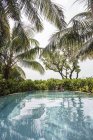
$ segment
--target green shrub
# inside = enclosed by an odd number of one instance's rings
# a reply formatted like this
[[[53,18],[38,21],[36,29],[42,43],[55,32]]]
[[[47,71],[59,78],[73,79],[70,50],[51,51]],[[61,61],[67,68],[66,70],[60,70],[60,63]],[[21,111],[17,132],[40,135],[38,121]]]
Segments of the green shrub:
[[[35,88],[34,82],[31,80],[26,80],[24,81],[19,83],[19,91],[23,92],[30,91],[34,90]]]
[[[56,90],[58,89],[59,91],[62,86],[65,90],[75,91],[88,92],[92,92],[93,94],[93,78],[88,78],[86,79],[66,79],[60,80],[56,79],[42,80],[34,80],[36,81],[28,80],[18,81],[10,79],[11,80],[6,81],[2,79],[0,81],[0,96],[14,93],[21,92],[25,92],[35,90]]]
[[[48,90],[54,90],[59,87],[60,83],[61,85],[61,80],[55,79],[51,79],[47,80],[47,82]]]

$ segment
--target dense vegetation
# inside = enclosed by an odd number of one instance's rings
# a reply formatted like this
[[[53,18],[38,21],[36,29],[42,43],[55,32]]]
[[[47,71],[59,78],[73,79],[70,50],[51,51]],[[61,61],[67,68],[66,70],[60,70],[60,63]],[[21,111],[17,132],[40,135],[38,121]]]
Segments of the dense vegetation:
[[[60,29],[64,28],[66,24],[65,22],[62,8],[50,0],[46,1],[46,0],[34,0],[29,1],[25,0],[1,0],[0,3],[0,73],[4,79],[9,80],[7,79],[11,78],[11,71],[15,69],[16,69],[17,72],[21,73],[22,78],[25,77],[25,74],[22,69],[22,66],[28,67],[32,67],[34,69],[38,71],[42,74],[44,73],[44,69],[36,59],[36,56],[40,54],[38,54],[39,50],[39,45],[38,41],[32,38],[33,33],[35,33],[43,30],[42,16],[44,18],[45,18],[52,23],[59,29]],[[25,27],[25,23],[23,20],[24,14],[27,22],[26,26]],[[14,24],[14,26],[12,29],[10,22],[11,19]]]
[[[42,56],[42,60],[47,70],[48,69],[52,70],[60,74],[61,78],[64,79],[72,79],[74,74],[77,80],[78,79],[80,71],[81,71],[80,68],[78,60],[76,57],[76,55],[79,49],[78,47],[68,46],[66,47],[61,47],[60,49],[58,48],[54,50],[56,51],[51,50],[53,51],[49,51],[45,49],[43,52],[41,58]]]
[[[71,19],[69,26],[65,22],[62,8],[50,0],[34,0],[29,1],[25,0],[1,0],[0,3],[0,80],[0,95],[6,95],[12,93],[29,91],[36,90],[60,90],[61,86],[66,90],[73,90],[77,91],[77,90],[85,92],[93,92],[93,78],[83,79],[78,79],[79,73],[80,71],[79,62],[88,58],[93,59],[93,0],[85,0],[87,7],[87,11],[84,12],[77,15]],[[56,80],[52,79],[45,81],[37,81],[25,80],[25,74],[21,66],[31,67],[35,70],[38,70],[42,74],[44,73],[44,69],[41,64],[37,61],[37,57],[41,58],[46,68],[57,72],[62,76],[62,80]],[[56,26],[58,30],[55,34],[53,34],[48,45],[44,49],[40,47],[38,41],[32,38],[32,34],[43,30],[42,17],[44,17]],[[26,28],[22,19],[23,15],[25,15],[30,26],[26,25]],[[11,18],[15,22],[13,29],[11,29],[9,22]],[[72,79],[74,74],[76,74],[76,79]]]
[[[30,38],[28,32],[25,28],[24,31],[22,27],[20,24],[15,24],[15,25],[12,30],[12,32],[11,32],[9,27],[8,31],[10,34],[8,38],[4,43],[2,47],[0,49],[0,73],[2,74],[3,78],[7,80],[8,79],[11,77],[11,73],[13,73],[14,69],[19,73],[22,78],[25,78],[25,74],[21,67],[22,66],[28,67],[32,67],[35,70],[37,70],[41,72],[42,73],[44,73],[44,70],[40,63],[36,61],[36,57],[38,53],[39,49],[39,42],[33,38],[32,39],[31,34],[30,34]],[[15,74],[14,75],[15,77]]]
[[[56,90],[61,91],[62,86],[65,89],[63,90],[75,91],[79,91],[84,92],[93,93],[93,78],[88,78],[86,79],[68,79],[60,80],[56,79],[42,80],[38,80],[40,81],[36,80],[35,81],[29,80],[20,80],[19,82],[15,80],[10,80],[6,81],[0,80],[0,95],[3,96],[1,95],[6,95],[19,92],[27,92],[37,90],[51,90],[55,91]]]

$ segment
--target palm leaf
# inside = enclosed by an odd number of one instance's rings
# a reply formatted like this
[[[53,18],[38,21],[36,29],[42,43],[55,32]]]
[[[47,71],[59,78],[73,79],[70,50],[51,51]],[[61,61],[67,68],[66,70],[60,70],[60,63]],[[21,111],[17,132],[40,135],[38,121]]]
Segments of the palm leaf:
[[[2,9],[4,10],[4,14],[5,12],[9,18],[10,17],[15,20],[19,22],[21,22],[21,16],[23,16],[25,12],[25,16],[30,20],[32,25],[34,26],[37,31],[42,31],[43,27],[42,22],[42,17],[46,18],[49,21],[54,24],[60,29],[64,28],[66,26],[66,22],[64,21],[64,17],[62,7],[57,5],[50,0],[2,0],[4,1],[0,1],[2,2],[0,3],[3,8],[1,8],[2,11]]]
[[[34,38],[30,38],[29,40],[31,45],[37,47],[39,46],[39,42],[35,39]]]
[[[82,39],[81,34],[79,34],[79,32],[77,30],[73,29],[73,25],[72,27],[65,29],[61,31],[59,31],[52,35],[52,36],[49,41],[49,43],[44,50],[45,51],[50,50],[54,50],[58,48],[59,49],[60,47],[60,49],[66,46],[71,46],[79,44],[78,45],[80,44]]]
[[[52,0],[35,0],[35,4],[40,11],[40,13],[42,13],[46,19],[50,20],[49,21],[53,23],[60,29],[64,28],[66,24],[64,20],[64,15],[63,14],[62,7],[57,5],[52,2],[50,1]]]
[[[25,50],[29,49],[30,45],[30,42],[28,37],[25,31],[20,23],[16,24],[15,25],[12,32],[12,41],[13,47],[14,47],[16,52],[23,52],[21,51]]]
[[[36,71],[40,72],[40,74],[44,74],[44,68],[43,67],[39,62],[35,61],[25,60],[21,60],[20,63],[25,67],[31,68]]]
[[[31,59],[31,60],[35,59],[39,52],[39,48],[37,47],[34,48],[29,50],[28,50],[18,55],[17,56],[18,59]]]
[[[16,65],[15,68],[20,74],[23,79],[26,79],[26,77],[25,73],[20,66]]]
[[[1,47],[5,44],[6,40],[10,38],[10,33],[9,30],[10,32],[9,22],[5,13],[2,12],[4,11],[0,11],[0,47]]]
[[[38,9],[36,8],[34,4],[36,3],[32,0],[31,1],[27,0],[20,0],[20,4],[22,8],[22,11],[26,12],[25,13],[25,14],[31,22],[35,27],[37,30],[38,31],[42,31],[43,29],[43,27],[42,22],[38,13]]]
[[[4,5],[5,7],[5,11],[9,16],[15,20],[20,21],[20,7],[18,1],[12,0],[6,0]]]
[[[85,43],[84,44],[82,49],[81,47],[80,54],[81,55],[91,53],[93,50],[93,38],[91,39],[90,39]]]
[[[76,15],[71,19],[69,23],[71,23],[73,20],[78,19],[78,20],[83,18],[87,19],[91,19],[89,18],[92,17],[92,13],[89,11],[85,12],[83,12]]]

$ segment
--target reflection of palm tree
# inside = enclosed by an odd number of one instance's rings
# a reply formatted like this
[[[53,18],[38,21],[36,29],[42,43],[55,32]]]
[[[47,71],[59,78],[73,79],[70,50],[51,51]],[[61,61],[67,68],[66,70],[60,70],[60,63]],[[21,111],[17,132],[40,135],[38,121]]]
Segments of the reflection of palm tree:
[[[4,119],[2,118],[8,118],[8,117],[16,106],[19,106],[20,102],[28,95],[24,94],[21,94],[20,92],[20,95],[10,96],[3,98],[3,100],[1,100],[0,109],[1,110],[0,113],[0,118]],[[17,98],[16,100],[14,99]],[[6,111],[5,112],[5,110],[6,110]]]
[[[14,131],[14,127],[12,123],[8,118],[8,116],[12,113],[13,109],[17,106],[19,106],[19,103],[28,95],[24,94],[19,94],[21,95],[10,96],[3,98],[4,99],[0,101],[2,101],[2,103],[0,107],[0,111],[1,109],[0,114],[0,139],[3,140],[9,139],[16,135],[18,138],[19,136],[23,138],[19,133],[16,133],[15,129]],[[18,97],[17,99],[16,97],[17,97]],[[15,101],[15,97],[16,99]]]
[[[36,108],[32,109],[32,111],[28,110],[28,115],[24,116],[23,116],[20,114],[21,117],[18,119],[9,120],[2,118],[0,120],[0,128],[1,140],[5,140],[9,139],[10,140],[12,139],[17,140],[15,139],[22,140],[26,140],[30,138],[31,139],[37,140],[41,138],[47,140],[73,140],[71,139],[80,140],[92,140],[93,138],[93,127],[91,127],[91,118],[87,117],[85,117],[83,109],[84,104],[83,103],[82,99],[79,97],[74,98],[74,96],[72,97],[64,97],[59,105],[61,106],[51,107],[45,107],[43,104]],[[23,101],[22,99],[22,103],[14,105],[15,111],[17,107],[21,109],[18,110],[22,110],[25,107],[27,109],[26,107],[25,100]],[[19,103],[20,100],[19,99],[17,103]],[[21,105],[24,104],[24,106]],[[27,97],[26,100],[28,99]]]
[[[19,117],[21,117],[21,113],[20,115],[16,113],[14,117],[12,114],[13,113],[15,113],[16,109],[18,112],[18,109],[20,114],[21,108],[22,110],[25,106],[23,99],[24,99],[25,95],[23,98],[20,98],[19,97],[16,103],[16,100],[11,99],[12,101],[11,105],[8,104],[8,111],[7,108],[4,110],[7,110],[7,115],[4,117],[7,118],[7,119],[3,120],[3,117],[0,121],[0,133],[2,132],[1,140],[4,140],[9,139],[13,139],[26,140],[30,138],[34,138],[34,140],[38,140],[39,137],[41,137],[42,126],[41,124],[41,129],[40,131],[37,125],[37,119],[39,123],[40,122],[39,117],[40,119],[43,114],[44,114],[45,110],[44,111],[44,106],[42,105],[39,107],[32,110],[32,114],[24,116],[23,117],[18,119],[17,116],[16,115],[19,115]],[[10,117],[8,121],[8,118],[9,115],[13,117],[12,118]],[[4,112],[2,109],[2,117]],[[9,111],[10,106],[12,106],[10,110]],[[5,139],[4,139],[3,134],[5,137]],[[24,106],[21,105],[24,104]],[[22,103],[21,100],[21,99],[22,99]],[[14,108],[14,112],[13,110]],[[17,120],[15,119],[17,118]],[[4,133],[3,131],[4,129]]]
[[[64,98],[62,102],[60,107],[59,108],[55,108],[49,109],[48,108],[47,115],[51,117],[47,118],[47,121],[45,129],[45,136],[47,140],[50,139],[50,140],[54,139],[56,140],[61,138],[62,140],[62,138],[66,140],[73,140],[71,139],[79,140],[83,140],[83,139],[87,140],[87,137],[92,140],[91,135],[92,135],[91,132],[93,129],[90,130],[90,126],[87,126],[87,129],[86,126],[87,120],[85,119],[83,109],[83,104],[81,98],[75,98],[77,99],[71,98]],[[86,130],[88,135],[85,135]],[[46,135],[47,133],[47,137]]]

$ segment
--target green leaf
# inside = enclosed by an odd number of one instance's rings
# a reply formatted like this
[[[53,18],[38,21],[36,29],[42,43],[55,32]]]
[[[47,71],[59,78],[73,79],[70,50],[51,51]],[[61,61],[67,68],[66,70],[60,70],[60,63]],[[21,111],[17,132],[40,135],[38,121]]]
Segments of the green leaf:
[[[25,67],[32,68],[32,69],[37,71],[41,73],[39,74],[44,74],[44,68],[43,67],[39,62],[35,61],[22,60],[20,61],[23,66]]]

